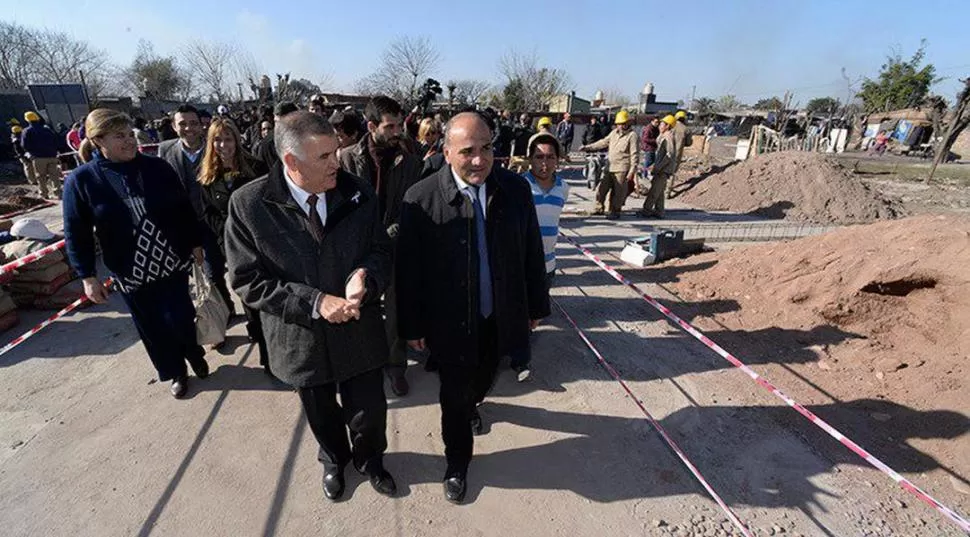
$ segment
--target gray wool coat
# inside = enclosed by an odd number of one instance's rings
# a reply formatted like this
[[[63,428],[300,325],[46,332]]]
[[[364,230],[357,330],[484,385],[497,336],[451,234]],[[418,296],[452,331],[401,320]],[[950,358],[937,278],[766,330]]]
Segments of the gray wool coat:
[[[225,235],[230,284],[246,305],[259,311],[268,348],[271,369],[278,378],[295,387],[309,387],[342,381],[386,365],[388,348],[380,307],[380,298],[388,283],[391,266],[391,245],[380,218],[377,196],[364,181],[343,171],[338,172],[336,188],[325,193],[328,212],[322,243],[317,244],[309,230],[309,219],[293,198],[285,182],[281,166],[276,166],[267,177],[258,179],[236,191],[231,197]],[[361,319],[341,324],[332,324],[323,319],[312,319],[314,301],[318,292],[344,297],[347,279],[359,268],[367,269],[367,291],[361,309]]]

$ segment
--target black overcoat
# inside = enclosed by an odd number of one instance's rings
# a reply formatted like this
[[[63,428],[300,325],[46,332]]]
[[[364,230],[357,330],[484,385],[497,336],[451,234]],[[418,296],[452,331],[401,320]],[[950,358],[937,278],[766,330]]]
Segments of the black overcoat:
[[[323,241],[317,244],[309,230],[309,219],[289,192],[281,167],[273,167],[268,176],[251,182],[234,193],[230,199],[225,238],[231,285],[246,305],[259,311],[269,351],[271,369],[278,378],[293,386],[308,387],[343,381],[387,364],[388,348],[379,301],[388,281],[391,267],[390,242],[380,219],[377,196],[364,181],[343,171],[338,172],[336,188],[325,193],[328,211]],[[347,279],[359,268],[367,269],[367,290],[359,320],[337,325],[312,317],[317,292],[344,297]]]
[[[400,336],[408,340],[425,338],[434,358],[441,364],[477,365],[478,361],[479,299],[477,251],[474,210],[468,198],[459,191],[450,166],[445,167],[419,182],[406,193],[402,210],[396,261]],[[545,318],[550,313],[543,248],[531,191],[523,178],[503,168],[495,167],[486,181],[486,225],[493,284],[494,316],[498,331],[498,350],[502,355],[529,345],[529,320]]]

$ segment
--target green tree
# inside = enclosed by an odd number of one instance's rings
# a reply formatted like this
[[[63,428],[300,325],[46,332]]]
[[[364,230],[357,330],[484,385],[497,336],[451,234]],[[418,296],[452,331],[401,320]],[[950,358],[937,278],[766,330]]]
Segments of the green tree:
[[[938,81],[933,63],[924,65],[926,41],[924,39],[919,47],[909,60],[904,60],[898,52],[887,58],[887,62],[883,65],[877,79],[866,78],[862,83],[861,90],[857,95],[862,100],[866,112],[886,111],[911,107],[921,102],[927,95],[932,84]]]
[[[715,111],[722,112],[736,110],[745,106],[735,95],[724,95],[717,100],[715,106]]]
[[[694,100],[693,105],[694,110],[693,111],[700,115],[712,113],[716,110],[717,101],[708,97],[701,97]]]
[[[502,91],[502,107],[507,110],[511,110],[520,112],[525,111],[529,111],[528,102],[524,85],[521,79],[514,78],[506,84]]]
[[[828,115],[835,114],[841,106],[841,104],[837,99],[830,97],[821,97],[810,100],[806,106],[806,110],[809,115]]]
[[[138,46],[138,51],[134,60],[125,73],[128,85],[136,94],[164,100],[175,99],[178,93],[188,85],[188,76],[180,70],[174,57],[163,57],[156,55],[152,43],[140,39]]]
[[[765,110],[776,111],[781,110],[784,106],[783,102],[777,97],[772,97],[770,98],[762,99],[758,101],[754,104],[753,108],[757,110]]]

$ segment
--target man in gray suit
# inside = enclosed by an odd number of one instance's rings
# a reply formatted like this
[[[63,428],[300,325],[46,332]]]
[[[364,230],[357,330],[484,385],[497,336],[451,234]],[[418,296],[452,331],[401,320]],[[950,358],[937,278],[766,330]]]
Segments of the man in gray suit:
[[[379,303],[391,276],[391,244],[380,216],[379,198],[371,185],[341,169],[336,156],[338,145],[333,127],[321,116],[304,111],[287,114],[275,125],[274,140],[282,165],[272,168],[267,176],[243,186],[231,196],[226,231],[226,247],[232,285],[246,305],[260,312],[272,371],[281,380],[297,389],[310,427],[320,446],[318,458],[324,465],[323,487],[326,498],[336,501],[344,492],[343,469],[348,462],[367,475],[375,491],[391,497],[397,489],[393,479],[383,466],[383,454],[386,449],[386,404],[382,372],[388,358],[388,346]]]
[[[179,107],[174,113],[173,126],[179,138],[163,142],[159,145],[158,156],[170,164],[176,172],[190,199],[197,218],[201,220],[203,216],[201,189],[197,179],[204,157],[206,133],[203,128],[199,113],[195,107],[186,104]],[[225,280],[226,263],[216,238],[207,225],[204,227],[203,247],[205,254],[205,267],[207,275],[225,301],[231,313],[235,308]]]

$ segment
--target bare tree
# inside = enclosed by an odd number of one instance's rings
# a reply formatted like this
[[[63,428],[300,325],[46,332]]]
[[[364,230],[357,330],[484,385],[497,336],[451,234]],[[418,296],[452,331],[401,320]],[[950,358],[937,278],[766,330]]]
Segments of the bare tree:
[[[0,21],[0,88],[7,89],[21,89],[29,83],[32,74],[33,64],[33,56],[31,52],[32,43],[34,40],[33,31],[19,24]]]
[[[488,92],[492,89],[492,84],[486,81],[471,79],[462,79],[464,80],[449,81],[447,87],[455,87],[452,96],[455,104],[464,105],[469,105],[477,103],[483,100]]]
[[[604,99],[606,104],[611,105],[626,106],[632,104],[634,101],[624,91],[615,85],[604,90]]]
[[[366,94],[385,94],[409,106],[415,103],[419,97],[419,90],[425,79],[431,77],[440,62],[440,55],[428,37],[416,37],[405,36],[394,41],[384,50],[377,70],[355,84],[355,88],[358,92]]]
[[[136,56],[129,67],[125,69],[121,78],[125,88],[129,93],[166,100],[175,99],[184,87],[189,84],[190,76],[185,73],[174,57],[170,56],[165,57],[157,55],[151,42],[140,39]]]
[[[950,149],[957,138],[970,124],[970,76],[963,80],[964,87],[957,96],[955,105],[945,133],[941,132],[939,140],[935,148],[935,157],[929,174],[926,180],[927,183],[931,182],[938,166],[941,162],[945,162],[949,155]],[[934,135],[941,131],[934,130]]]
[[[185,46],[180,52],[180,58],[202,91],[209,96],[214,96],[220,101],[224,101],[231,90],[230,85],[237,75],[236,60],[239,51],[237,47],[228,43],[213,41],[196,40]]]
[[[527,110],[542,110],[546,108],[553,96],[564,93],[572,87],[572,80],[564,70],[540,66],[538,57],[535,52],[525,54],[515,50],[511,50],[500,58],[499,63],[500,72],[506,77],[507,84],[521,85],[524,103]]]
[[[87,42],[80,41],[63,32],[34,29],[14,23],[0,22],[0,87],[20,89],[31,83],[79,83],[82,71],[89,82],[88,93],[96,95],[112,88],[112,83],[116,80],[114,67],[110,62],[105,51],[91,47]]]

